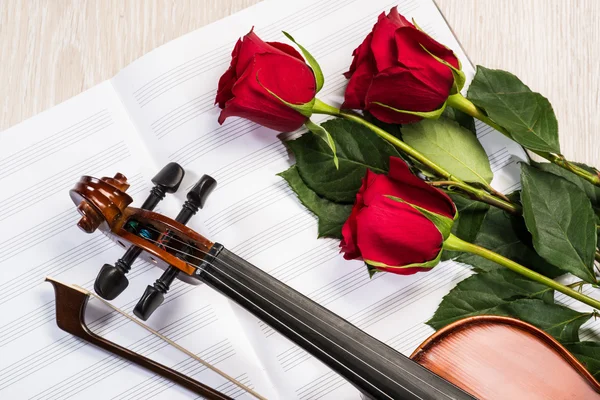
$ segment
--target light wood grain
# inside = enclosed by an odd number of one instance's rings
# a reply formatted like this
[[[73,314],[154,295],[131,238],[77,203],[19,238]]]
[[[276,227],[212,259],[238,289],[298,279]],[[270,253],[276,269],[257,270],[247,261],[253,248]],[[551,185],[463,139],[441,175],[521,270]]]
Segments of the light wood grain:
[[[0,5],[0,83],[2,102],[0,106],[0,131],[55,105],[111,77],[119,70],[148,51],[190,31],[258,2],[253,0],[1,0]],[[563,151],[569,158],[600,166],[600,0],[436,0],[438,4],[473,63],[513,71],[532,88],[548,97],[555,108],[559,121]]]

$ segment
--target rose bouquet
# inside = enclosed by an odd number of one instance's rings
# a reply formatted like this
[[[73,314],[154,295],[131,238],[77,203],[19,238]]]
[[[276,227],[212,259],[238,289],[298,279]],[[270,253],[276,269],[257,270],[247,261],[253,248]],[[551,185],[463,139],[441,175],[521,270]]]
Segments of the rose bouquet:
[[[220,123],[233,116],[245,118],[277,131],[290,132],[305,128],[309,131],[287,143],[297,163],[281,174],[306,208],[318,217],[319,236],[338,238],[345,258],[363,260],[369,273],[386,272],[403,275],[432,270],[441,260],[454,259],[472,267],[474,274],[457,285],[443,300],[428,324],[437,329],[464,317],[485,314],[512,316],[533,324],[553,335],[585,363],[593,374],[600,374],[600,343],[579,340],[580,327],[600,310],[594,291],[598,284],[595,261],[599,259],[597,229],[600,224],[600,174],[595,168],[567,160],[560,152],[557,121],[549,101],[510,73],[479,66],[467,91],[460,62],[451,49],[443,46],[393,9],[380,15],[372,30],[353,52],[353,60],[344,76],[348,79],[343,105],[327,104],[317,98],[325,79],[316,59],[287,33],[283,33],[299,50],[285,43],[263,41],[252,31],[238,41],[233,49],[231,64],[219,81],[216,103],[221,107]],[[548,162],[521,163],[521,189],[504,194],[490,186],[493,176],[489,160],[476,135],[474,119],[483,122]],[[586,313],[569,307],[577,302],[589,306]],[[554,300],[555,290],[568,297],[560,303]],[[328,116],[320,125],[313,120],[316,115]]]

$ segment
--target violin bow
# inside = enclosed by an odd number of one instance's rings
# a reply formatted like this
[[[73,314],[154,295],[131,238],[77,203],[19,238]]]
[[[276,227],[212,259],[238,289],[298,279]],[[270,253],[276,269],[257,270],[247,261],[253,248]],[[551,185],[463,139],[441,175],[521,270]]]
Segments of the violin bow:
[[[130,350],[93,333],[85,323],[85,311],[90,297],[97,299],[118,313],[199,362],[206,367],[260,400],[266,400],[266,398],[242,383],[160,333],[95,294],[80,286],[67,284],[48,276],[45,280],[52,284],[55,292],[56,321],[59,328],[81,339],[153,372],[184,387],[209,400],[232,400],[232,398],[175,370]]]

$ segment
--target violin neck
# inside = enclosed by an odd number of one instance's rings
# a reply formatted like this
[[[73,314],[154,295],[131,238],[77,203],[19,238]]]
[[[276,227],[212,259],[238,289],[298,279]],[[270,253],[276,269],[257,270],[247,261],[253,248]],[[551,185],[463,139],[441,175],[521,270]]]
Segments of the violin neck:
[[[474,399],[470,395],[369,335],[335,314],[219,245],[215,244],[211,254],[199,268],[199,278],[265,322],[343,377],[371,399]]]

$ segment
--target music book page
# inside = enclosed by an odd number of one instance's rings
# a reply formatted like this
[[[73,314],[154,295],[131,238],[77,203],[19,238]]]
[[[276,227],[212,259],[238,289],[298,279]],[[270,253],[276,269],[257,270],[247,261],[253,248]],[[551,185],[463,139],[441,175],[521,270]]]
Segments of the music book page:
[[[467,77],[473,77],[472,67],[432,0],[309,0],[297,1],[269,0],[164,45],[131,64],[111,80],[0,134],[0,311],[0,398],[21,399],[192,399],[196,395],[121,359],[116,358],[59,330],[54,321],[53,289],[43,281],[46,275],[90,289],[102,264],[116,262],[124,250],[98,233],[86,235],[75,227],[79,217],[67,193],[81,175],[111,176],[120,171],[133,185],[128,191],[140,205],[150,191],[152,176],[167,162],[176,161],[187,170],[180,192],[161,201],[158,212],[175,217],[189,188],[204,174],[212,175],[219,185],[190,226],[408,356],[433,330],[425,325],[442,298],[456,283],[471,274],[467,266],[445,261],[430,272],[407,276],[376,274],[371,280],[363,263],[342,260],[336,239],[317,239],[316,218],[301,205],[279,174],[294,163],[283,142],[302,132],[279,134],[245,120],[230,118],[220,127],[214,100],[218,79],[228,66],[233,45],[253,27],[263,40],[286,41],[280,31],[285,30],[312,53],[322,66],[326,80],[318,98],[340,105],[352,52],[372,27],[380,13],[398,4],[399,11],[441,42],[452,48],[462,61]],[[348,383],[259,320],[204,285],[193,286],[177,281],[148,324],[270,399],[360,399],[358,392]],[[95,332],[179,370],[236,398],[252,398],[241,390],[118,315],[92,303],[88,320]],[[478,126],[478,135],[491,160],[495,187],[507,193],[519,187],[517,162],[527,159],[521,148],[490,128]],[[128,276],[131,285],[112,303],[130,313],[146,287],[163,272],[146,262],[136,262]]]

